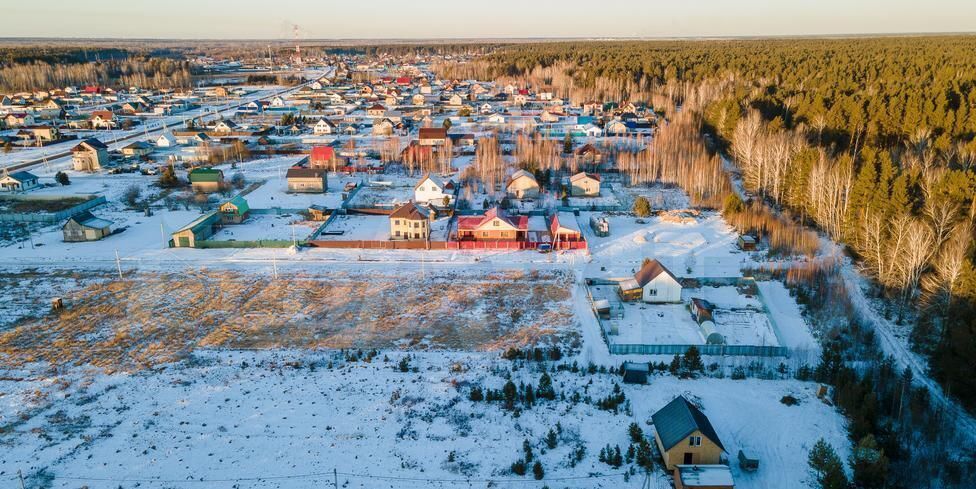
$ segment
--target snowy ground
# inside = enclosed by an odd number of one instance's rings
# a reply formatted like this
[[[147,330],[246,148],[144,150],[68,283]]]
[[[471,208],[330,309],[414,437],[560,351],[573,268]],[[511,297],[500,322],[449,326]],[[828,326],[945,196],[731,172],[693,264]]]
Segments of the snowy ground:
[[[651,436],[650,415],[679,394],[701,404],[732,459],[740,448],[761,459],[760,471],[744,474],[732,463],[737,488],[802,487],[807,478],[806,451],[822,436],[837,447],[843,460],[848,455],[843,416],[814,397],[815,384],[790,381],[678,380],[672,377],[653,377],[647,386],[622,386],[631,410],[622,409],[616,414],[596,408],[585,399],[603,397],[620,378],[612,374],[552,372],[557,400],[541,401],[515,418],[497,403],[472,402],[466,397],[474,384],[498,390],[510,374],[515,382],[537,383],[541,374],[534,363],[511,372],[513,364],[488,354],[412,354],[409,373],[396,368],[402,355],[381,353],[370,361],[347,361],[340,353],[316,352],[200,352],[191,360],[149,373],[104,375],[81,368],[64,371],[56,378],[11,372],[0,383],[0,422],[5,428],[0,437],[0,476],[9,477],[22,470],[29,485],[43,482],[51,488],[124,488],[180,485],[190,480],[253,488],[297,488],[330,484],[336,469],[340,485],[347,488],[494,487],[642,488],[643,477],[623,478],[628,465],[617,469],[597,460],[598,451],[607,444],[628,447],[627,426],[635,421]],[[512,474],[508,466],[521,455],[523,441],[527,439],[547,472],[542,482]],[[542,439],[558,423],[561,430],[556,448],[547,450]],[[572,467],[568,453],[578,447],[585,447],[584,459]],[[650,487],[668,488],[663,472],[657,470]],[[786,406],[779,401],[786,394],[799,399],[799,406]],[[570,399],[574,393],[582,394],[579,403]]]
[[[323,240],[338,240],[342,241],[353,240],[380,241],[387,241],[390,237],[390,221],[389,216],[381,215],[339,215],[330,222],[318,239]]]
[[[614,278],[631,277],[645,258],[657,258],[677,277],[741,277],[741,266],[747,255],[736,249],[735,244],[738,234],[716,213],[705,213],[687,223],[671,222],[660,216],[645,218],[642,225],[633,216],[598,213],[580,212],[579,221],[593,257],[593,263],[587,271],[590,277]],[[597,237],[589,224],[592,215],[607,216],[610,222],[610,237]]]
[[[209,239],[219,241],[235,240],[240,241],[271,240],[294,240],[301,241],[305,239],[320,226],[321,222],[304,221],[301,216],[291,215],[253,214],[244,222],[237,225],[229,225],[222,228]]]

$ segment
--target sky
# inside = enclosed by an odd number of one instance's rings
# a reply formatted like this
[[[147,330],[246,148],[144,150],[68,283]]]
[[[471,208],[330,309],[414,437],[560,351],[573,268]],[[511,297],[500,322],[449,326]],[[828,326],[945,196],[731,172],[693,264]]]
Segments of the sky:
[[[63,0],[44,2],[21,0],[0,0],[0,37],[156,38],[161,39],[280,39],[293,37],[293,25],[298,24],[300,39],[386,39],[600,37],[702,37],[958,32],[976,32],[976,0],[480,0],[160,0]]]

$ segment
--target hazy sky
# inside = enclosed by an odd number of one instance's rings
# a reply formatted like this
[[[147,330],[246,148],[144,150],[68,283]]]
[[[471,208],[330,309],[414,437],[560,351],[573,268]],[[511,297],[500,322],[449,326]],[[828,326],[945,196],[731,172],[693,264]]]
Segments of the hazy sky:
[[[976,31],[976,0],[482,0],[219,0],[60,0],[56,1],[0,0],[0,37],[251,38],[292,38],[292,23],[300,24],[303,39],[371,38],[571,37],[646,37],[735,36]]]

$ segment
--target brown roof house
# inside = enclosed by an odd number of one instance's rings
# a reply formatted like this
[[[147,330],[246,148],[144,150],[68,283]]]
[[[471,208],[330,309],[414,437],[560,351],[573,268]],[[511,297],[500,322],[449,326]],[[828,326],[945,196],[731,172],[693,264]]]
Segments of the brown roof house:
[[[580,172],[570,177],[570,194],[574,197],[598,197],[600,194],[600,189],[601,179],[599,175],[584,172]]]
[[[419,131],[419,144],[423,146],[437,146],[446,144],[447,138],[447,128],[421,128]]]
[[[628,301],[635,301],[639,300],[649,303],[676,303],[681,302],[681,294],[682,286],[676,277],[656,259],[650,259],[645,261],[642,267],[635,275],[633,279],[624,280],[620,284],[619,292],[622,299]]]
[[[707,465],[720,464],[725,449],[708,419],[698,408],[680,395],[651,416],[655,430],[654,438],[667,469],[673,471],[677,465]]]
[[[290,167],[286,174],[289,192],[310,193],[324,193],[327,189],[327,170],[323,168]]]
[[[429,209],[423,208],[412,202],[408,202],[395,210],[390,216],[390,239],[395,240],[428,240],[430,237],[430,222],[432,214]]]

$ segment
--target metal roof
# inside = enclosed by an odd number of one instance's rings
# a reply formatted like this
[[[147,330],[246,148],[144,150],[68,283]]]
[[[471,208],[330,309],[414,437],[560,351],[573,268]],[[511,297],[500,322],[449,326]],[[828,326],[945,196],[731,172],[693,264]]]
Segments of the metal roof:
[[[725,451],[714,429],[705,415],[696,407],[689,402],[682,396],[678,396],[667,405],[652,415],[653,423],[663,446],[668,451],[696,431],[700,431],[702,435],[710,440],[720,448]]]

